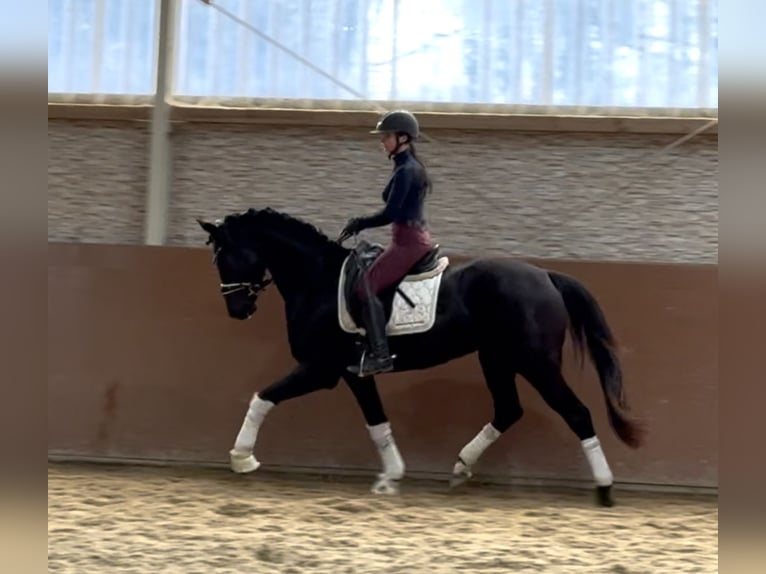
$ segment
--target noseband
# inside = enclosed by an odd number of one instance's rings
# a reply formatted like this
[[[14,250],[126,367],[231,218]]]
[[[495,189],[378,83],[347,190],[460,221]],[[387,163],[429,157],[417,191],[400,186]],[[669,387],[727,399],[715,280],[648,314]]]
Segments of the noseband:
[[[221,283],[220,286],[221,292],[224,297],[243,290],[247,290],[248,294],[257,298],[260,293],[272,282],[272,278],[267,278],[262,281],[257,283],[251,282],[229,283]]]
[[[247,290],[248,295],[251,295],[257,299],[259,295],[272,281],[271,277],[268,277],[259,282],[220,283],[221,292],[224,297],[243,290]],[[220,251],[220,247],[214,251],[213,262],[215,264]],[[208,240],[208,245],[212,240]]]

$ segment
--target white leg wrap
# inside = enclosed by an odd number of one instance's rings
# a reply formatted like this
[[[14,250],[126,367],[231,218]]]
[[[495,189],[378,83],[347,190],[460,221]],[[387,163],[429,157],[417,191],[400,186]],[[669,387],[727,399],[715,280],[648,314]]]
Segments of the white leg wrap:
[[[598,486],[611,486],[613,482],[613,476],[602,449],[598,438],[595,436],[581,442],[583,450],[590,465],[593,475],[595,481]]]
[[[251,453],[254,449],[259,429],[267,413],[274,407],[274,403],[262,400],[256,393],[250,403],[248,410],[234,444],[234,451],[238,453]]]
[[[405,465],[393,437],[390,422],[385,422],[368,428],[371,438],[378,450],[383,466],[383,476],[390,479],[398,480],[403,477],[405,470]]]
[[[488,447],[496,441],[502,434],[493,427],[491,423],[487,423],[481,430],[472,440],[463,447],[459,454],[459,457],[467,467],[473,466]]]

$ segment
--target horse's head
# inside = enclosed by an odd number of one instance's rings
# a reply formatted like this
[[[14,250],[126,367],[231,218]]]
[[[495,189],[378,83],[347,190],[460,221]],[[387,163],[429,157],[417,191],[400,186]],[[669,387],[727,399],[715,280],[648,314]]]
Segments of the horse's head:
[[[218,270],[221,291],[230,317],[241,320],[250,318],[256,312],[258,295],[271,281],[267,276],[267,268],[247,238],[245,230],[233,224],[235,219],[227,218],[222,222],[212,223],[197,219],[201,228],[209,234],[207,243],[212,245],[214,262]]]

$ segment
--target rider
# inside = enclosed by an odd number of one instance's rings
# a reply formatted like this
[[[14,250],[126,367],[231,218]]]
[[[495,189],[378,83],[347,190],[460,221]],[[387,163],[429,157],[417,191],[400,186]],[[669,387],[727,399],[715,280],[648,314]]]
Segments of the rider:
[[[351,218],[340,235],[341,241],[365,229],[392,224],[392,241],[368,270],[360,283],[357,293],[364,307],[364,321],[371,352],[365,354],[362,366],[357,365],[349,366],[348,370],[359,375],[369,375],[390,371],[394,368],[386,337],[384,308],[377,296],[381,291],[400,281],[418,260],[422,258],[433,246],[424,216],[424,202],[426,194],[431,192],[431,181],[424,166],[416,154],[413,142],[419,137],[419,124],[414,115],[402,110],[386,113],[370,133],[380,134],[382,147],[394,164],[392,175],[381,196],[386,205],[374,215]]]

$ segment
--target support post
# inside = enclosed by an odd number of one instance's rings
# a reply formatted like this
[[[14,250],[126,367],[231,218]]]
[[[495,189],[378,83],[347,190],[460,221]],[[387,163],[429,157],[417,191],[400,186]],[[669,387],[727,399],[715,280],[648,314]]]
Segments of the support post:
[[[176,14],[177,0],[157,0],[159,9],[159,31],[157,43],[156,76],[156,88],[151,123],[151,133],[148,183],[145,208],[144,243],[150,245],[165,245],[167,235],[170,194],[172,183],[172,158],[170,136],[170,122],[168,96],[172,91]]]

